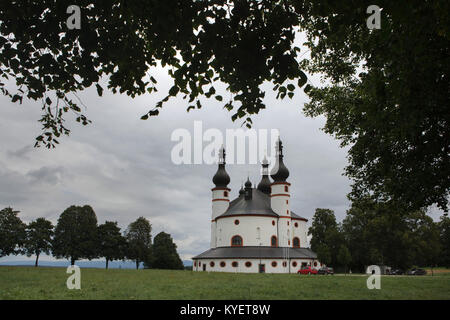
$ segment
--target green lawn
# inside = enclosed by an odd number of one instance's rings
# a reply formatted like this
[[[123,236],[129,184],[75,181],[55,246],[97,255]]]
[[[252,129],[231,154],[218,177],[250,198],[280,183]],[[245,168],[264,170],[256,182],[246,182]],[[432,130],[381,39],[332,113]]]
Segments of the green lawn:
[[[450,273],[444,273],[433,276],[381,276],[381,290],[368,290],[366,285],[367,275],[310,276],[262,274],[209,273],[186,271],[103,269],[90,269],[86,268],[81,270],[81,290],[67,290],[66,281],[69,276],[65,268],[25,267],[16,267],[2,266],[0,270],[0,299],[222,299],[226,300],[233,299],[450,299]]]

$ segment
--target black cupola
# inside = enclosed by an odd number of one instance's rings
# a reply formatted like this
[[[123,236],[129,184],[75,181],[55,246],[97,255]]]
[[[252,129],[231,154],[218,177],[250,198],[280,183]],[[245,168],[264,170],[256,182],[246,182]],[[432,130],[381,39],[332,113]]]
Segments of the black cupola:
[[[262,162],[262,178],[257,187],[257,189],[266,194],[270,194],[271,192],[271,182],[269,178],[268,169],[269,164],[267,160],[266,156],[265,156]]]
[[[216,173],[213,178],[213,182],[217,188],[218,187],[226,188],[227,186],[230,182],[230,178],[228,174],[225,169],[225,150],[222,145],[222,147],[219,151],[219,162],[218,169]]]
[[[275,183],[276,182],[285,182],[289,175],[289,171],[283,162],[283,148],[281,140],[278,137],[278,140],[276,144],[276,162],[271,172],[271,176]]]

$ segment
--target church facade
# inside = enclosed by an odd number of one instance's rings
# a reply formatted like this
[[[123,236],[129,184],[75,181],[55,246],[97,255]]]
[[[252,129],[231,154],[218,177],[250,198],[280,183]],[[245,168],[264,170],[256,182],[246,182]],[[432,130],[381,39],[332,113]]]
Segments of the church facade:
[[[302,266],[310,266],[314,268],[320,268],[321,264],[317,259],[317,255],[307,247],[307,219],[296,214],[290,208],[291,201],[290,184],[287,180],[289,172],[283,161],[283,143],[278,139],[276,146],[276,163],[269,177],[268,168],[269,164],[266,158],[262,161],[262,177],[257,187],[253,187],[248,177],[244,186],[242,186],[236,199],[230,201],[230,178],[225,168],[225,150],[220,148],[218,169],[213,178],[212,199],[211,234],[210,249],[198,255],[193,258],[193,271],[200,271],[266,273],[297,273]]]

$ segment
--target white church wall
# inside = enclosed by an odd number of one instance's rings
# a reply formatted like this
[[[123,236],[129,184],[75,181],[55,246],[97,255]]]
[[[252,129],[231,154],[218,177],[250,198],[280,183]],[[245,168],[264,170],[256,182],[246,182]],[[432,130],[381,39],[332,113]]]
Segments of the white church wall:
[[[231,240],[233,236],[238,235],[242,237],[243,241],[243,246],[270,246],[271,236],[277,236],[277,218],[266,216],[237,216],[235,217],[226,217],[218,219],[216,223],[217,237],[217,247],[231,246]],[[234,224],[236,220],[239,224]]]
[[[265,273],[297,273],[301,269],[302,265],[310,265],[316,269],[320,268],[320,264],[317,260],[303,259],[267,259],[200,259],[195,262],[194,271],[219,272],[251,273],[258,273],[260,264],[265,265]],[[237,266],[232,265],[236,261]],[[205,270],[203,270],[203,265],[205,265]],[[316,266],[314,266],[314,262],[316,262]]]

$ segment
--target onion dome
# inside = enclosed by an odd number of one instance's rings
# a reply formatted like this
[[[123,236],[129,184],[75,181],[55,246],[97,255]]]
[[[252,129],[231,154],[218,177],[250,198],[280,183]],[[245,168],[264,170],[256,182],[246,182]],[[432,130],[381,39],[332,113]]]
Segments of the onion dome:
[[[274,167],[271,172],[271,176],[275,183],[276,182],[285,182],[289,175],[289,171],[283,162],[283,147],[280,139],[279,137],[276,143],[276,162]]]
[[[265,155],[264,158],[262,162],[262,178],[257,187],[257,189],[266,194],[270,194],[271,192],[271,182],[269,178],[268,169],[269,164],[267,159]]]
[[[245,191],[243,185],[241,185],[241,187],[239,191],[239,196],[240,196],[244,195]]]
[[[251,200],[252,198],[253,191],[252,190],[252,184],[249,179],[249,176],[245,184],[245,186],[244,195],[246,200]]]
[[[213,183],[214,183],[216,187],[221,187],[226,188],[227,186],[230,182],[230,178],[228,174],[225,169],[225,150],[222,145],[222,147],[219,151],[219,162],[218,169],[216,173],[213,178]]]

